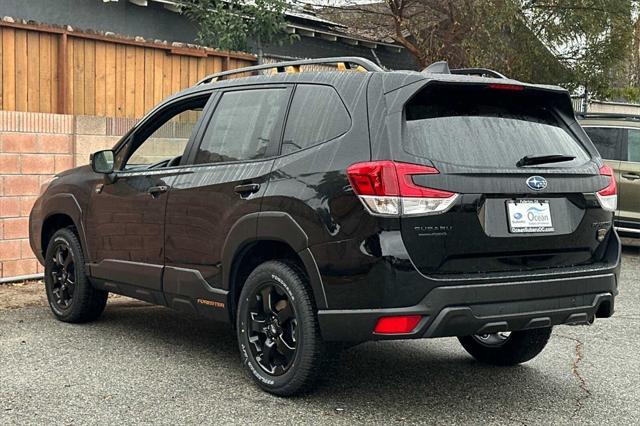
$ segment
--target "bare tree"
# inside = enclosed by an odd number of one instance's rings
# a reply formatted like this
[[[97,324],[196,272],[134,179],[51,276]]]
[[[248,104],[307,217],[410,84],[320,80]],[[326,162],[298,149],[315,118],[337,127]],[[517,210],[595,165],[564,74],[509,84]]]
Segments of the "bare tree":
[[[596,92],[604,90],[611,82],[611,74],[630,57],[633,31],[632,12],[635,0],[386,0],[364,3],[360,0],[316,0],[326,5],[320,12],[325,16],[375,38],[392,40],[404,46],[414,57],[419,66],[424,67],[437,60],[447,60],[452,66],[488,66],[518,78],[541,82],[561,82],[572,88],[579,86],[588,87]],[[640,58],[637,67],[640,72]]]
[[[392,39],[407,49],[415,58],[418,64],[423,67],[436,60],[445,57],[454,65],[461,65],[465,63],[463,43],[466,33],[472,24],[469,20],[470,16],[469,11],[479,0],[386,0],[382,2],[367,3],[353,2],[330,4],[323,11],[324,15],[346,25],[379,39]]]

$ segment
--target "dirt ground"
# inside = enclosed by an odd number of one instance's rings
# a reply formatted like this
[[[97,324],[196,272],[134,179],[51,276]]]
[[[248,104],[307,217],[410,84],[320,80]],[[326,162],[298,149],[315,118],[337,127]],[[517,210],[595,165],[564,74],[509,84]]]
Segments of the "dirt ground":
[[[15,309],[31,306],[47,306],[47,301],[43,281],[26,281],[28,282],[23,282],[0,284],[0,310]]]
[[[365,343],[343,351],[326,363],[315,392],[295,398],[276,398],[258,390],[242,368],[236,338],[230,326],[122,297],[110,302],[100,320],[85,324],[71,324],[55,321],[46,302],[42,282],[0,286],[0,424],[130,425],[217,424],[352,424],[567,425],[640,425],[640,284],[640,249],[624,248],[616,312],[611,319],[597,319],[592,326],[557,326],[546,349],[535,359],[518,367],[500,368],[483,365],[472,360],[455,338],[446,338]]]

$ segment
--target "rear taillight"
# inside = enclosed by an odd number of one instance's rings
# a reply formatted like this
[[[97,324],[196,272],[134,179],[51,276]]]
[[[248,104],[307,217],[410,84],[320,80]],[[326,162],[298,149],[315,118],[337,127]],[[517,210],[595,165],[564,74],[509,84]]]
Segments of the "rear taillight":
[[[401,316],[391,316],[379,318],[375,327],[374,333],[379,334],[404,334],[411,333],[416,328],[422,317],[419,315],[403,315]]]
[[[355,192],[368,210],[375,215],[389,216],[438,214],[447,211],[452,205],[458,196],[458,194],[446,191],[419,186],[413,182],[413,176],[440,173],[434,167],[390,161],[387,160],[352,164],[347,170],[348,178]]]
[[[599,169],[600,175],[608,177],[608,185],[596,193],[598,199],[601,206],[604,210],[611,211],[615,211],[617,208],[617,188],[615,179],[613,171],[611,167],[607,165],[604,165]]]

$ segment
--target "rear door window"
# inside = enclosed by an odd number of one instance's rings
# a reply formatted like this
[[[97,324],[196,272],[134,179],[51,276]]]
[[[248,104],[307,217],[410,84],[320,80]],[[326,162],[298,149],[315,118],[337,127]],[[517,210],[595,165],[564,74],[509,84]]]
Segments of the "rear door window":
[[[603,159],[620,160],[619,149],[623,129],[608,127],[585,127],[584,129],[587,134],[598,150]]]
[[[282,148],[282,154],[286,154],[337,138],[347,132],[352,124],[348,111],[336,91],[331,86],[299,84],[296,88],[287,121]]]
[[[403,132],[403,146],[408,153],[434,161],[472,167],[489,168],[516,168],[516,163],[525,156],[538,156],[556,154],[574,156],[575,160],[543,165],[550,168],[569,167],[583,164],[590,159],[588,153],[548,103],[533,96],[529,97],[523,93],[475,87],[437,86],[423,90],[405,106],[406,121]]]
[[[253,160],[275,155],[280,139],[284,115],[290,92],[289,88],[269,88],[232,91],[224,92],[219,100],[208,126],[204,134],[195,159],[195,164]]]

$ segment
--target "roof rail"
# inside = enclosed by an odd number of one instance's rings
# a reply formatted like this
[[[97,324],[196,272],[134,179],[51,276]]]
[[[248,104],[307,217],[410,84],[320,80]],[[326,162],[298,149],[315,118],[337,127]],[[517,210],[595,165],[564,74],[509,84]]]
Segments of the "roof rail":
[[[298,67],[302,65],[321,64],[331,64],[342,65],[347,69],[356,69],[361,68],[365,71],[372,72],[384,72],[384,69],[367,59],[359,57],[333,57],[331,58],[323,58],[299,60],[257,65],[211,74],[196,83],[198,85],[214,82],[223,77],[236,74],[271,69],[275,69],[279,72],[285,72],[287,67]],[[354,67],[351,65],[357,65]]]
[[[591,118],[598,118],[617,119],[640,120],[640,115],[634,114],[628,113],[630,114],[622,113],[610,113],[598,112],[592,113],[576,112],[576,116],[578,116],[586,119]]]
[[[483,77],[506,79],[506,76],[496,71],[490,69],[484,68],[462,68],[458,69],[454,69],[450,70],[451,74],[464,75],[473,75]]]

